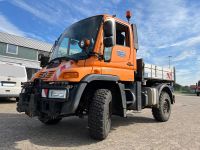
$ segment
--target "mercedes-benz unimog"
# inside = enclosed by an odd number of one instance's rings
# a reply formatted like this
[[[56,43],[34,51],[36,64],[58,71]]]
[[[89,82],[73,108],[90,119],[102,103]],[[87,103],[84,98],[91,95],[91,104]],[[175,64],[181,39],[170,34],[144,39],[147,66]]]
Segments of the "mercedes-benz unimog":
[[[75,115],[81,117],[87,114],[88,118],[89,135],[96,139],[101,140],[106,138],[111,128],[111,116],[114,115],[125,117],[128,110],[140,111],[146,108],[151,108],[153,116],[157,121],[164,122],[169,119],[171,111],[171,106],[175,101],[173,94],[174,70],[169,68],[164,68],[153,65],[145,64],[142,59],[137,59],[136,55],[138,47],[137,32],[136,25],[128,22],[131,16],[128,10],[127,15],[128,23],[111,15],[99,15],[88,18],[75,23],[66,29],[56,41],[52,49],[50,57],[42,55],[39,56],[43,68],[35,74],[31,81],[22,84],[22,89],[17,107],[18,112],[23,112],[31,117],[37,116],[40,121],[45,124],[56,124],[64,117]]]

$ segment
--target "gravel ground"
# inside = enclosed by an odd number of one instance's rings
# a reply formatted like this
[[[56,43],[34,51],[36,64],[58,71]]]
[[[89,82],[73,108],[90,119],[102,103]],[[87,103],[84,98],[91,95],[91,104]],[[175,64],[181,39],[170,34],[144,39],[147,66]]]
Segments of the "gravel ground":
[[[154,121],[150,109],[146,109],[139,113],[135,113],[129,112],[127,118],[113,117],[112,122],[112,129],[106,140],[100,142],[89,138],[87,127],[87,118],[81,119],[74,117],[65,118],[62,122],[54,126],[46,126],[41,123],[35,118],[31,119],[22,113],[20,114],[15,111],[16,106],[15,102],[0,99],[0,149],[35,149],[40,150],[59,149],[104,149],[108,150],[111,149],[115,150],[128,149],[142,149],[146,150],[151,149],[160,149],[158,150],[169,149],[175,150],[182,149],[195,149],[200,150],[200,97],[185,95],[176,95],[176,102],[172,109],[171,117],[169,121],[164,123],[161,123]]]

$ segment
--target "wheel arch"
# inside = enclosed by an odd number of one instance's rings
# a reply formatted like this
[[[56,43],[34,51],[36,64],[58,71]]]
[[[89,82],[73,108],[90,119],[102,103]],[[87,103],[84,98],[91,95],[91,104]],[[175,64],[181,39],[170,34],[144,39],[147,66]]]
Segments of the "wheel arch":
[[[120,83],[118,83],[119,79],[119,77],[110,75],[103,75],[93,74],[85,77],[81,82],[87,83],[82,93],[80,98],[76,100],[78,104],[76,108],[76,112],[79,113],[80,110],[81,112],[83,108],[89,107],[90,101],[93,95],[95,90],[102,88],[108,89],[111,91],[113,98],[113,106],[114,114],[121,115],[119,116],[124,116],[124,107],[127,107],[123,104],[125,104],[123,101],[125,97],[125,95],[123,95],[123,85]]]
[[[158,90],[158,97],[159,95],[158,99],[159,98],[162,91],[163,91],[169,94],[171,100],[171,104],[175,103],[175,98],[173,94],[172,87],[171,87],[167,84],[160,84],[157,86],[156,87]]]

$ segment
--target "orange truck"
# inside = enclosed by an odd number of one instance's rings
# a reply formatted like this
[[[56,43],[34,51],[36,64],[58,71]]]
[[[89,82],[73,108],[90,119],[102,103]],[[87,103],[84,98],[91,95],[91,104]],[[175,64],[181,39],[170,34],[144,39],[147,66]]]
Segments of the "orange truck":
[[[87,18],[73,24],[65,30],[55,42],[50,56],[39,55],[40,61],[43,68],[35,74],[31,81],[22,84],[22,89],[19,100],[17,104],[17,112],[24,112],[30,117],[37,116],[40,121],[45,124],[57,124],[64,117],[75,115],[81,117],[88,115],[88,121],[89,133],[93,139],[102,140],[106,138],[111,128],[111,116],[114,115],[125,117],[128,110],[140,111],[146,108],[150,108],[156,121],[164,122],[169,119],[171,111],[171,107],[175,100],[173,93],[174,73],[173,69],[159,67],[154,65],[145,64],[142,59],[136,59],[138,47],[137,32],[136,25],[129,22],[132,14],[128,11],[126,15],[128,21],[124,21],[111,15],[99,15]]]

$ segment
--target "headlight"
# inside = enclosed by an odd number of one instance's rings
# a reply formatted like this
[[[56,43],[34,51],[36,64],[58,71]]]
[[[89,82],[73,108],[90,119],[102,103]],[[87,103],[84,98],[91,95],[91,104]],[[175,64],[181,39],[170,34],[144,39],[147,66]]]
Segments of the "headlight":
[[[67,90],[49,90],[48,98],[49,97],[50,98],[54,98],[65,99],[66,98]]]

